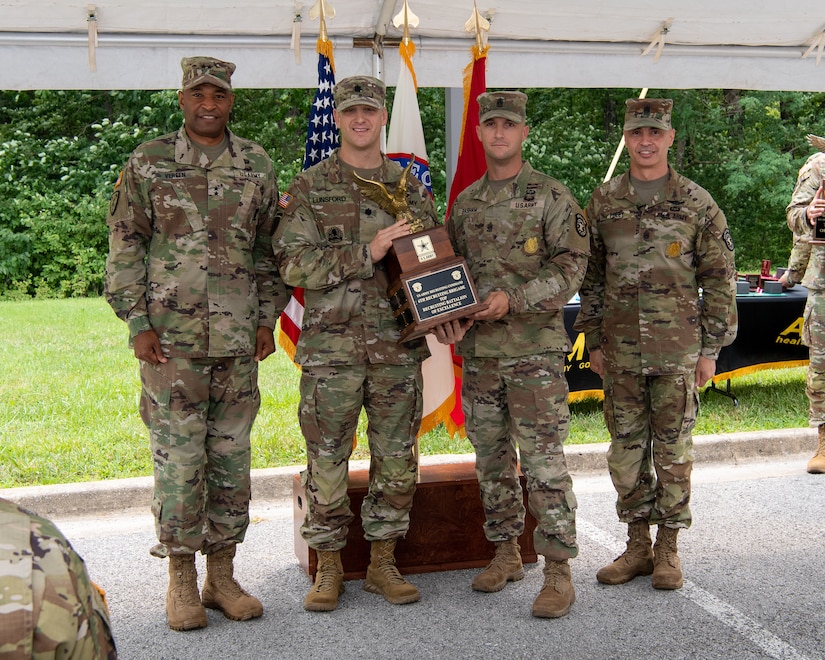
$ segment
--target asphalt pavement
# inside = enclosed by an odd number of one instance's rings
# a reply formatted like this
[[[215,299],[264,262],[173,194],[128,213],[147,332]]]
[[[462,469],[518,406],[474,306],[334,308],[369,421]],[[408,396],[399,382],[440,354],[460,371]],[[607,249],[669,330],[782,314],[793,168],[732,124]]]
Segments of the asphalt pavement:
[[[299,468],[253,471],[252,523],[236,557],[236,574],[245,588],[264,602],[263,618],[235,623],[210,609],[205,630],[171,632],[165,623],[166,562],[148,555],[156,539],[149,510],[151,479],[131,479],[64,486],[6,489],[0,495],[54,519],[85,560],[92,578],[106,590],[120,659],[399,658],[703,658],[825,658],[825,475],[808,475],[804,467],[816,444],[814,430],[795,430],[697,437],[692,506],[694,525],[678,536],[686,586],[674,592],[652,590],[649,577],[640,577],[625,585],[605,586],[595,581],[595,572],[623,551],[626,527],[616,520],[615,495],[606,470],[605,445],[568,446],[566,452],[579,504],[577,519],[580,554],[571,564],[577,599],[568,616],[557,620],[533,619],[529,609],[542,584],[542,562],[525,565],[525,578],[494,594],[474,593],[469,586],[476,569],[410,575],[423,594],[420,602],[397,607],[361,589],[362,580],[349,581],[334,613],[309,613],[300,606],[311,582],[298,563],[293,548],[292,480]],[[472,460],[472,456],[425,457],[424,463]],[[203,558],[197,558],[202,581],[205,570]]]

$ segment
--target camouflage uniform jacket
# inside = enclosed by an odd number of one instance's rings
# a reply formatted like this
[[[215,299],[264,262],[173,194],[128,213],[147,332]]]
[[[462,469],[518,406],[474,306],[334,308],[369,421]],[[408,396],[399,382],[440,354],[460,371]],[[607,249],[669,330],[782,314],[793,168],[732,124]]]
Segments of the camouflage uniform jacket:
[[[659,192],[647,207],[639,205],[628,173],[615,177],[595,190],[586,209],[592,235],[592,252],[580,294],[581,308],[573,329],[584,333],[587,349],[602,348],[607,367],[614,371],[651,375],[682,373],[694,369],[700,355],[716,361],[722,347],[734,339],[736,323],[734,247],[725,217],[707,191],[669,168],[669,178],[662,198]]]
[[[349,172],[344,167],[336,150],[329,158],[299,174],[281,200],[284,211],[272,243],[284,282],[289,286],[304,288],[305,304],[301,333],[296,350],[296,360],[304,366],[419,363],[429,355],[424,338],[400,344],[400,330],[387,297],[388,279],[383,263],[373,264],[368,246],[378,231],[395,223],[395,218],[363,195]],[[426,228],[437,224],[433,200],[424,186],[408,184],[408,202],[413,215],[422,217]],[[377,179],[392,189],[401,176],[402,168],[385,157]]]
[[[482,302],[493,291],[505,291],[509,300],[509,313],[497,321],[475,322],[458,346],[457,353],[468,357],[518,357],[555,351],[570,351],[569,339],[563,322],[563,308],[578,288],[584,276],[589,250],[588,228],[580,207],[568,189],[558,181],[534,169],[525,161],[516,179],[494,194],[486,174],[459,194],[453,206],[447,226],[456,252],[465,258]]]
[[[804,282],[813,247],[810,242],[810,234],[801,235],[795,232],[793,240],[793,245],[788,266],[788,273],[786,279],[788,285]],[[811,289],[815,291],[815,283]]]
[[[255,352],[257,326],[274,327],[288,297],[278,274],[270,246],[277,203],[277,183],[270,158],[259,145],[228,132],[228,147],[212,164],[193,146],[183,126],[179,131],[142,144],[131,155],[112,196],[107,222],[110,229],[110,250],[107,262],[106,298],[118,316],[129,324],[130,338],[154,327],[167,356],[189,358],[249,355]]]
[[[89,578],[83,561],[52,522],[22,509],[7,500],[0,499],[0,657],[34,659],[57,658],[98,659],[117,657],[110,630],[109,613],[101,594]]]
[[[811,245],[804,237],[811,237],[813,229],[806,215],[806,209],[813,199],[823,179],[823,166],[825,166],[825,153],[817,152],[808,158],[806,162],[800,169],[791,200],[786,209],[787,224],[794,234],[794,245],[789,266],[792,273],[792,282],[800,282],[810,290],[820,291],[825,290],[825,245]]]

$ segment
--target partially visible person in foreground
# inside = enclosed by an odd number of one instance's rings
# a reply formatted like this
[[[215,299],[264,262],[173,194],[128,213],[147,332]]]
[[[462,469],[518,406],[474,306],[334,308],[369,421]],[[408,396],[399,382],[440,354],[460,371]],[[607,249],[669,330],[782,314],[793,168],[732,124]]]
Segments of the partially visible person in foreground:
[[[115,660],[117,654],[110,627],[109,614],[102,592],[91,580],[82,559],[55,525],[49,520],[28,511],[7,500],[0,498],[0,657],[10,660],[38,659]]]

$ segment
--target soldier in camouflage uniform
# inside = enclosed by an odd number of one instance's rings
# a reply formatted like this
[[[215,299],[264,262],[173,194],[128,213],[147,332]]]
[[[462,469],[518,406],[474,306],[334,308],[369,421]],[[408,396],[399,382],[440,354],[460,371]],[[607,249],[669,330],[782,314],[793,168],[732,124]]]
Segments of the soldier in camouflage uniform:
[[[518,472],[519,458],[526,481],[529,509],[538,522],[534,535],[535,548],[545,559],[543,588],[532,606],[533,616],[554,618],[566,615],[575,599],[568,560],[578,555],[575,525],[576,501],[562,448],[569,430],[568,387],[564,372],[564,355],[571,349],[563,321],[563,307],[578,288],[584,276],[589,251],[588,228],[579,205],[564,184],[535,170],[522,157],[522,145],[530,129],[526,124],[526,95],[519,92],[493,92],[479,95],[479,136],[485,152],[487,174],[460,193],[452,208],[447,224],[455,251],[466,259],[486,309],[474,314],[468,322],[454,322],[436,329],[436,337],[444,343],[456,343],[457,353],[463,357],[462,399],[467,433],[476,453],[476,468],[485,515],[484,535],[495,544],[495,559],[472,581],[472,589],[491,593],[524,576],[518,538],[524,531],[525,510]]]
[[[0,498],[0,657],[7,659],[54,658],[72,658],[80,660],[114,660],[117,656],[110,628],[109,613],[102,593],[90,579],[83,561],[63,535],[51,521],[29,512],[6,500]]]
[[[825,153],[820,152],[810,156],[800,170],[791,200],[786,209],[787,223],[794,235],[794,246],[785,280],[790,285],[800,281],[808,290],[803,327],[803,341],[809,348],[810,363],[807,372],[806,392],[809,400],[809,424],[818,429],[818,448],[806,467],[811,474],[825,474],[825,245],[809,243],[816,219],[825,213],[825,201],[823,193],[823,168],[825,164]]]
[[[234,64],[206,57],[183,58],[183,84],[178,96],[185,123],[179,131],[142,144],[132,153],[115,188],[109,210],[110,250],[107,263],[106,296],[117,315],[128,324],[130,339],[139,362],[142,384],[141,415],[150,432],[155,478],[153,507],[159,543],[151,552],[169,559],[170,583],[166,601],[169,626],[177,630],[204,627],[207,622],[204,606],[221,610],[229,619],[244,620],[262,615],[262,603],[242,590],[233,577],[233,558],[249,524],[250,476],[250,432],[261,402],[257,386],[258,363],[276,350],[272,331],[288,298],[270,248],[279,191],[272,164],[263,147],[235,135],[225,127],[234,101],[231,85]],[[200,598],[193,554],[198,550],[207,556],[207,578]]]
[[[725,217],[708,192],[669,167],[666,155],[676,136],[671,124],[671,99],[631,99],[627,101],[624,132],[631,170],[601,185],[592,195],[585,212],[591,227],[591,256],[581,292],[581,309],[573,328],[584,333],[592,370],[604,378],[604,417],[612,439],[607,458],[610,474],[618,494],[617,514],[629,526],[627,551],[597,573],[597,579],[604,584],[622,584],[639,575],[653,574],[652,585],[659,589],[679,589],[683,582],[676,541],[679,529],[690,527],[690,478],[694,457],[691,434],[698,410],[698,389],[715,374],[715,364],[722,346],[736,336],[734,247]],[[658,525],[656,545],[651,549],[650,524]]]
[[[380,134],[387,120],[384,84],[373,77],[355,76],[340,81],[333,90],[336,121],[342,144],[330,157],[297,176],[279,203],[284,211],[272,244],[286,285],[305,288],[305,309],[296,358],[302,368],[299,418],[307,449],[307,468],[303,475],[308,510],[300,533],[318,557],[316,580],[303,605],[308,611],[333,611],[344,589],[341,555],[353,517],[348,496],[348,466],[361,408],[366,411],[371,458],[369,491],[362,504],[361,517],[366,540],[371,541],[371,559],[363,589],[383,595],[392,604],[410,603],[419,600],[419,590],[401,577],[395,565],[394,551],[397,540],[407,533],[417,470],[414,445],[422,414],[422,362],[429,354],[424,338],[400,344],[400,330],[387,297],[388,278],[383,259],[395,238],[410,234],[408,221],[395,218],[361,193],[353,174],[382,183],[392,192],[403,170],[380,152]],[[434,205],[424,186],[408,184],[407,199],[413,216],[421,217],[426,228],[436,224]]]

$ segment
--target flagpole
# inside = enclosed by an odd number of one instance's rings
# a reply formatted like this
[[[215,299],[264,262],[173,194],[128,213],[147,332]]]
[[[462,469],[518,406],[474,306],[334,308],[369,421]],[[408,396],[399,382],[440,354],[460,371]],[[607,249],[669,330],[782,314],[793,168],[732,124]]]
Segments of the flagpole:
[[[619,143],[609,168],[603,180],[603,183],[609,181],[612,177],[622,151],[625,145],[625,139],[623,134]],[[638,98],[643,99],[645,98],[649,88],[643,88]]]

